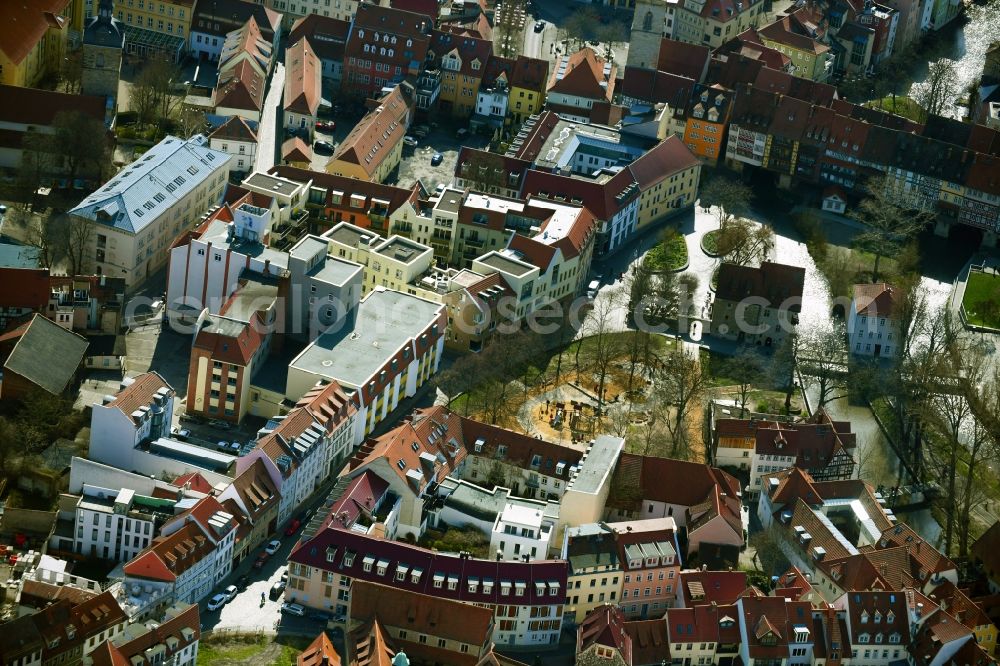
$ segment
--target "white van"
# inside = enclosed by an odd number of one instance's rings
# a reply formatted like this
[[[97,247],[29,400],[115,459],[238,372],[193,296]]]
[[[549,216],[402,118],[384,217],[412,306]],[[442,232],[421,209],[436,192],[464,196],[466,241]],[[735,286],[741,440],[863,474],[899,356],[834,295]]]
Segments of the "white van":
[[[593,300],[596,296],[600,287],[600,283],[599,280],[593,280],[588,286],[587,293],[587,297]]]

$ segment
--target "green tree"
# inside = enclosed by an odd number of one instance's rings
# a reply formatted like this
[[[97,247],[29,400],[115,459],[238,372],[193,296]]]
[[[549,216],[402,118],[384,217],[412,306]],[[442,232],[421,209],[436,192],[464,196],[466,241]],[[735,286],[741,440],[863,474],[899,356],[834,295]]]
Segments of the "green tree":
[[[723,374],[735,382],[737,401],[740,410],[741,418],[745,418],[745,411],[755,384],[759,382],[765,375],[764,360],[753,348],[744,346],[736,355],[728,358],[723,364]]]

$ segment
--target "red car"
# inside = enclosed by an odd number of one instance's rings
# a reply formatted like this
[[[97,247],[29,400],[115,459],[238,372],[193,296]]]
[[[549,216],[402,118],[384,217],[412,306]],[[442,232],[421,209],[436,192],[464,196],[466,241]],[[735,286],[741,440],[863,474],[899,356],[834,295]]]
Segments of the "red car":
[[[253,565],[253,568],[259,569],[263,567],[269,559],[269,555],[265,552],[261,552],[256,560]]]
[[[285,536],[291,536],[295,534],[298,530],[301,525],[300,520],[296,518],[291,522],[285,532]]]

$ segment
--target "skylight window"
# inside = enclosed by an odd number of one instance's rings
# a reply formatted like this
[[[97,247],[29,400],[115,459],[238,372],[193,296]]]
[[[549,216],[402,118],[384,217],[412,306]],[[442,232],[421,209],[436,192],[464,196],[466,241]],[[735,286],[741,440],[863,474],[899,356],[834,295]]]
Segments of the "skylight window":
[[[187,172],[191,175],[196,175],[199,171],[196,167],[192,165],[187,168]]]

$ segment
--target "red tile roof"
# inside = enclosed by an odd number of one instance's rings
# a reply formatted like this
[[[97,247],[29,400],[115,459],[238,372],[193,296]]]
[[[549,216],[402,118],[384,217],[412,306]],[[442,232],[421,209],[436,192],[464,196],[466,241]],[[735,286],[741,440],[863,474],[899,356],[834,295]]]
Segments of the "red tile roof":
[[[72,94],[38,89],[4,85],[0,85],[0,99],[4,99],[4,104],[0,105],[0,122],[39,126],[52,126],[58,113],[75,111],[102,122],[105,118],[105,103],[103,97],[88,95]],[[17,19],[10,14],[17,14],[22,5],[27,8],[30,4],[22,0],[16,3],[4,3],[4,21],[0,22],[0,50],[3,50],[4,39],[3,31],[17,27]],[[43,3],[53,0],[38,0]]]
[[[656,69],[675,75],[685,77],[699,82],[703,82],[711,57],[711,50],[706,46],[677,41],[669,38],[665,38],[661,41]]]
[[[313,156],[312,148],[304,141],[298,137],[291,137],[282,143],[281,153],[283,162],[292,163],[310,163]]]
[[[342,62],[345,48],[350,28],[349,22],[330,17],[325,17],[315,13],[311,13],[296,20],[288,36],[288,43],[295,43],[303,38],[307,38],[321,60]]]
[[[379,622],[392,628],[414,627],[434,638],[425,644],[418,642],[416,635],[407,639],[397,638],[397,645],[411,658],[420,663],[437,663],[436,652],[427,652],[426,647],[437,649],[437,638],[479,647],[487,643],[492,636],[493,612],[490,608],[478,607],[432,593],[426,594],[401,589],[393,583],[381,584],[357,579],[351,586],[350,621],[366,624],[377,617]],[[455,666],[474,666],[480,657],[476,652],[464,653],[453,652],[448,655],[447,664]]]
[[[562,56],[556,69],[551,72],[547,88],[548,95],[556,93],[584,98],[609,101],[613,99],[617,68],[616,64],[611,64],[609,74],[604,73],[606,61],[598,57],[592,49],[586,47],[569,56]]]
[[[253,313],[250,322],[239,322],[239,332],[235,335],[230,335],[217,326],[210,325],[199,330],[195,336],[194,347],[210,351],[212,360],[242,366],[247,366],[260,348],[264,339],[261,331],[266,330],[259,313]]]
[[[169,384],[156,371],[150,371],[134,378],[131,384],[117,393],[114,400],[105,406],[118,408],[126,417],[132,418],[132,413],[144,406],[148,406],[154,402],[154,394],[162,388],[170,389]]]
[[[858,284],[854,286],[855,314],[876,317],[892,317],[896,306],[897,296],[892,285],[883,282],[874,284]]]
[[[632,637],[625,629],[625,623],[624,618],[618,606],[608,604],[598,607],[589,612],[577,629],[576,655],[580,654],[595,644],[617,650],[625,664],[632,664]]]
[[[759,33],[763,38],[786,46],[799,51],[806,51],[817,55],[827,53],[831,48],[804,30],[801,23],[797,20],[796,13],[778,18],[775,22],[759,29]]]
[[[253,66],[250,61],[243,60],[224,72],[220,77],[214,93],[214,104],[218,107],[255,111],[259,112],[262,108],[265,90],[265,78]]]
[[[644,190],[679,172],[698,166],[700,162],[679,137],[671,135],[659,143],[630,164],[628,169],[639,186]]]
[[[208,137],[210,139],[231,140],[257,143],[256,133],[242,116],[230,116],[228,120],[213,131]]]
[[[747,11],[762,0],[743,0],[710,0],[704,3],[685,0],[685,9],[698,13],[701,17],[715,21],[725,23],[735,18],[741,13]]]
[[[531,169],[526,175],[521,196],[536,195],[582,203],[598,220],[607,221],[639,196],[640,192],[630,171],[626,168],[605,182],[601,182]]]
[[[667,72],[633,67],[626,67],[623,77],[618,87],[618,91],[625,97],[652,104],[663,103],[670,105],[674,109],[686,109],[696,82],[692,79]]]
[[[382,162],[393,154],[393,150],[403,138],[407,130],[413,101],[404,92],[403,85],[398,85],[380,99],[377,107],[364,116],[338,146],[333,159],[359,165],[370,176],[375,174]]]
[[[460,68],[456,73],[479,81],[483,78],[492,55],[492,41],[466,36],[460,36],[438,30],[432,31],[429,55],[433,53],[433,62],[435,66],[440,66],[444,57],[454,53],[460,61]]]
[[[336,571],[353,579],[392,585],[397,589],[477,604],[504,604],[508,602],[531,606],[560,604],[564,602],[566,593],[567,566],[564,560],[506,561],[461,558],[457,555],[423,548],[403,542],[387,540],[341,527],[331,522],[311,538],[296,545],[289,557],[289,561],[323,570]],[[364,560],[371,557],[372,563],[385,562],[386,567],[380,576],[378,566],[371,566],[369,571],[364,571]],[[447,585],[434,586],[434,576],[455,579],[454,589]],[[518,582],[525,584],[524,596],[516,598],[511,588]],[[402,581],[395,580],[397,565],[405,566],[409,571]],[[354,554],[349,567],[344,560],[344,554]],[[331,551],[335,552],[334,562],[327,562],[327,554]],[[489,591],[485,591],[483,581],[491,583]],[[478,584],[470,591],[472,579]],[[414,583],[415,572],[420,575]]]
[[[721,490],[734,497],[738,496],[740,489],[739,482],[726,472],[708,465],[681,460],[623,453],[616,468],[612,488],[627,488],[638,489],[642,499],[689,507],[703,503],[716,485],[721,486]],[[607,500],[610,507],[633,508],[635,503],[612,494]]]
[[[23,308],[30,309],[35,312],[44,312],[47,307],[50,295],[50,277],[48,268],[33,269],[29,268],[12,268],[0,267],[0,308]]]
[[[669,640],[666,623],[661,619],[654,620],[628,621],[624,623],[623,628],[631,639],[632,647],[632,663],[637,665],[642,664],[658,664],[665,661],[670,664]]]
[[[337,652],[329,638],[325,632],[321,632],[311,644],[296,657],[296,666],[341,666],[341,657]]]
[[[33,0],[29,2],[22,0],[9,0],[3,3],[3,20],[0,24],[0,49],[14,65],[20,65],[23,60],[42,39],[50,28],[62,29],[68,22],[67,18],[58,14],[67,9],[68,0]]]
[[[102,662],[95,659],[94,666],[152,666],[155,652],[149,649],[162,644],[165,648],[165,653],[155,663],[160,664],[199,641],[201,629],[198,604],[191,604],[179,613],[169,615],[163,622],[147,624],[148,631],[131,640],[114,644],[109,640],[91,654],[91,658],[100,651]],[[167,640],[173,638],[177,643]],[[121,635],[115,640],[120,641]]]
[[[743,615],[739,620],[746,628],[749,656],[753,659],[787,658],[789,643],[795,641],[794,625],[808,625],[811,620],[811,605],[807,602],[795,602],[775,597],[744,596],[737,605]],[[771,645],[767,639],[769,635],[775,644]]]
[[[541,93],[545,91],[548,79],[549,62],[545,60],[519,55],[509,76],[509,82],[511,86],[534,91]]]
[[[716,294],[717,299],[737,302],[750,297],[762,298],[773,308],[781,307],[793,312],[800,311],[803,291],[805,270],[800,267],[767,262],[762,262],[760,267],[739,266],[725,262],[720,266]]]
[[[726,605],[734,603],[747,587],[747,577],[745,572],[739,571],[713,571],[690,570],[679,572],[680,580],[679,584],[684,601],[684,605],[688,607],[713,604]]]
[[[285,110],[307,115],[316,116],[321,99],[321,74],[322,68],[317,55],[308,39],[304,37],[287,48],[285,54],[286,76],[283,102]]]
[[[370,209],[372,198],[387,201],[390,215],[407,202],[417,203],[417,184],[410,189],[322,172],[318,172],[280,164],[271,169],[269,173],[300,183],[311,182],[312,187],[326,189],[325,205],[330,206],[344,206],[356,196],[365,199],[364,210]],[[334,204],[331,198],[333,190],[341,194],[341,204]]]
[[[177,577],[215,550],[215,546],[202,532],[197,524],[189,522],[169,536],[156,538],[150,546],[124,565],[123,570],[127,576],[170,582],[175,581]]]
[[[172,483],[176,486],[181,487],[190,482],[190,489],[202,493],[209,494],[214,490],[212,485],[200,472],[192,472],[177,477]]]

